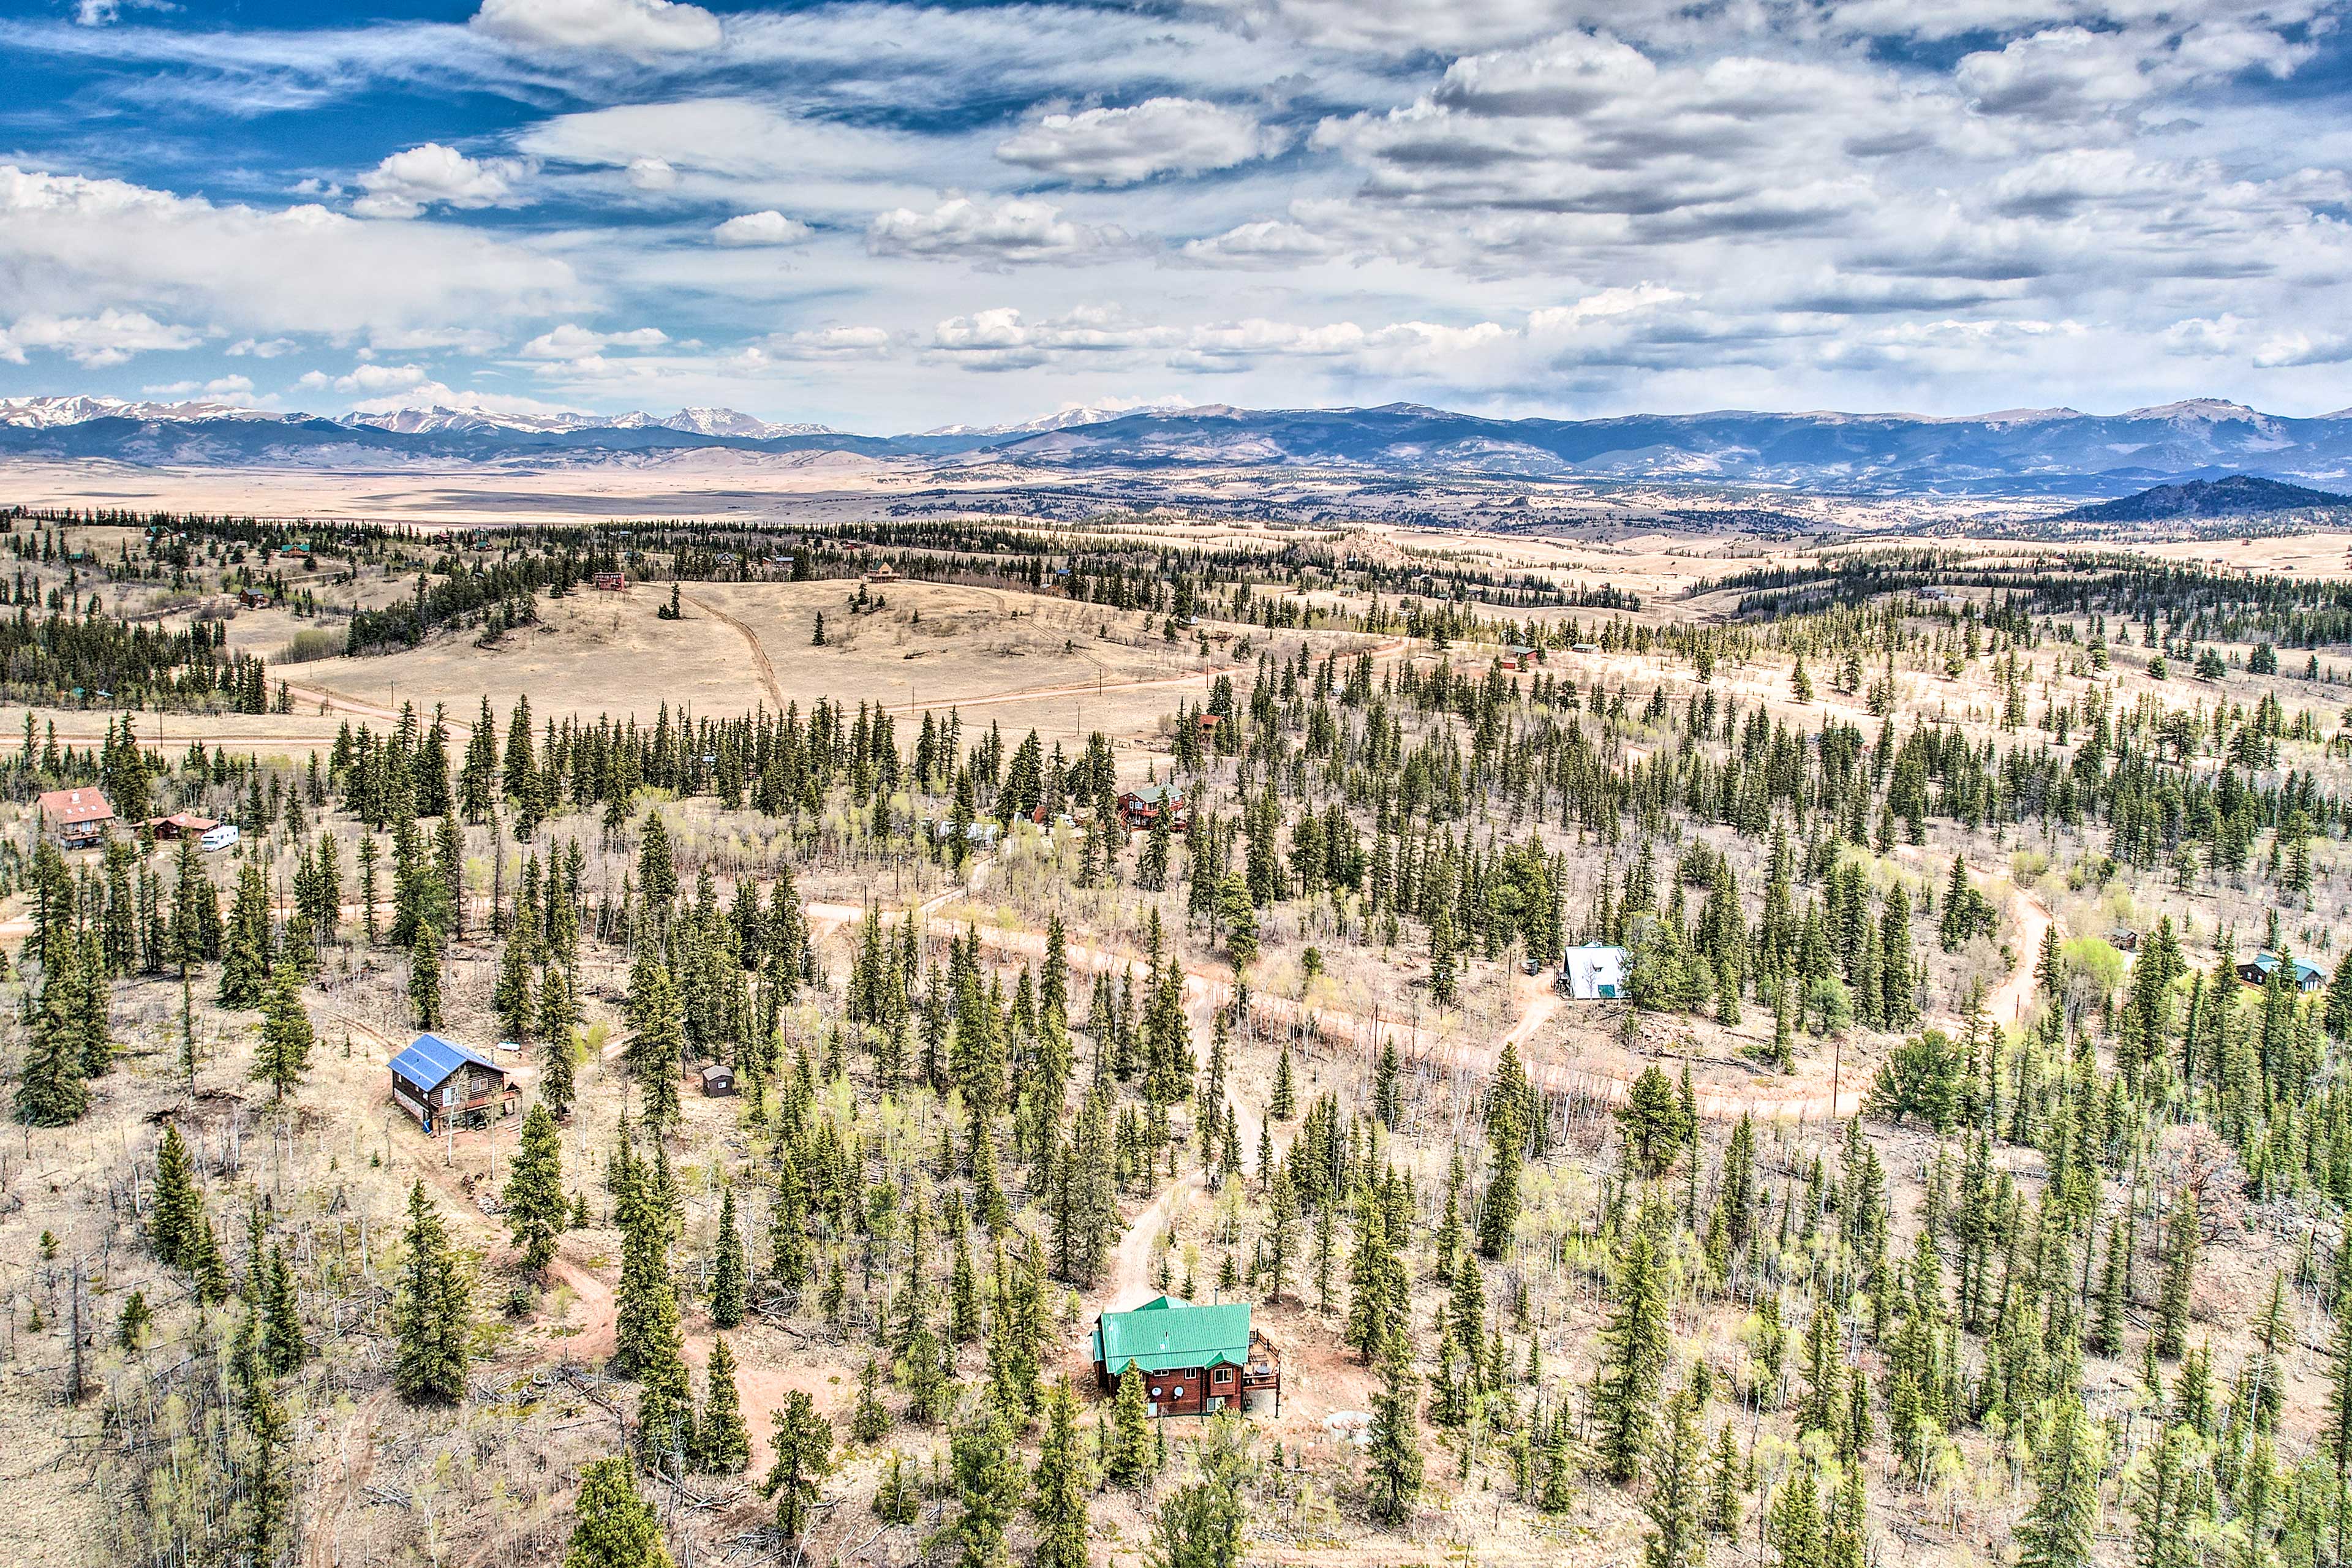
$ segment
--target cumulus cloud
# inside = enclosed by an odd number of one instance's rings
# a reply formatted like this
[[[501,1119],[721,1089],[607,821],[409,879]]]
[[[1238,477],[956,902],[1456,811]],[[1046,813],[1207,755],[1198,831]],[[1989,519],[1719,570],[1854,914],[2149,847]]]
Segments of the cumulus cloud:
[[[1289,268],[1326,259],[1340,252],[1340,245],[1300,224],[1283,220],[1256,220],[1235,226],[1219,235],[1183,242],[1179,253],[1182,260],[1202,265],[1243,268]]]
[[[668,336],[658,329],[648,327],[618,332],[598,331],[568,322],[527,342],[519,352],[523,358],[536,360],[575,360],[613,348],[650,349],[667,343]]]
[[[1277,154],[1289,139],[1282,132],[1263,126],[1254,114],[1196,100],[1159,96],[1129,108],[1101,108],[1046,114],[995,146],[1000,159],[1076,184],[1112,186],[1133,184],[1163,174],[1195,174]]]
[[[626,178],[633,188],[647,192],[662,192],[675,189],[680,182],[676,168],[663,158],[646,156],[635,159],[628,163],[625,170]]]
[[[1998,51],[1978,51],[1961,59],[1955,79],[1979,110],[1993,113],[2027,114],[2046,118],[2074,118],[2110,110],[2143,97],[2153,86],[2140,68],[2137,48],[2124,36],[2069,26],[2011,40]]]
[[[159,321],[142,311],[127,311],[110,308],[86,317],[61,317],[37,312],[18,317],[0,333],[0,358],[25,363],[25,350],[38,350],[61,353],[84,366],[96,368],[121,364],[142,352],[191,350],[203,341],[203,334],[184,327]]]
[[[730,247],[773,247],[795,245],[806,240],[813,232],[809,226],[771,209],[735,216],[716,226],[711,232],[714,244]]]
[[[869,225],[866,241],[871,254],[966,260],[983,267],[1034,263],[1080,263],[1102,260],[1132,248],[1134,242],[1122,228],[1085,225],[1063,217],[1058,208],[1041,200],[1019,198],[994,200],[957,195],[947,198],[928,213],[902,207],[878,214]]]
[[[516,198],[515,184],[531,172],[527,161],[513,159],[476,160],[441,143],[428,142],[385,157],[375,168],[359,175],[359,184],[368,194],[353,203],[352,211],[367,217],[410,219],[421,216],[428,205],[438,205],[459,209],[476,209],[510,204]]]
[[[587,293],[565,262],[490,237],[433,223],[383,224],[355,220],[308,204],[278,211],[214,204],[124,182],[55,174],[0,163],[0,310],[86,318],[110,309],[162,321],[202,321],[262,342],[292,334],[361,336],[462,324],[481,331],[502,320],[580,308]]]
[[[210,402],[248,406],[257,403],[254,382],[240,374],[201,381],[188,380],[142,386],[142,395],[171,397],[198,397]]]
[[[491,37],[529,49],[609,51],[641,59],[715,49],[723,42],[722,27],[711,12],[679,0],[485,0],[470,25]]]
[[[772,334],[759,341],[744,352],[752,357],[746,365],[755,369],[771,362],[873,360],[888,357],[893,348],[891,334],[880,327],[843,325]]]
[[[1181,341],[1178,330],[1138,322],[1116,306],[1082,307],[1058,318],[1031,321],[1017,308],[1001,307],[944,320],[934,326],[928,351],[973,370],[1013,370],[1041,364],[1050,359],[1072,354],[1111,355]]]

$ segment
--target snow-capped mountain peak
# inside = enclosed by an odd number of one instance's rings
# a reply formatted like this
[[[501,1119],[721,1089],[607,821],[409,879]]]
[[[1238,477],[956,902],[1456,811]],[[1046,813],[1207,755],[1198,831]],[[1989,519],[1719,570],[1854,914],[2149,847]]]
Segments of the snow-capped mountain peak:
[[[186,421],[235,418],[266,420],[285,416],[231,404],[206,401],[168,402],[132,401],[104,395],[46,395],[0,399],[0,426],[39,428],[55,428],[116,417],[149,421]]]

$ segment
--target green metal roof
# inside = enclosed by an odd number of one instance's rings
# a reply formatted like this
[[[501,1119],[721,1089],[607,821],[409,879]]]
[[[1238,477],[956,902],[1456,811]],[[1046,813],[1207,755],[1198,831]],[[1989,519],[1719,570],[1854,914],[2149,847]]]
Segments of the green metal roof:
[[[1161,1297],[1131,1311],[1102,1314],[1096,1336],[1097,1360],[1113,1373],[1121,1372],[1131,1362],[1147,1373],[1246,1363],[1250,1341],[1250,1305],[1243,1303],[1197,1307]]]

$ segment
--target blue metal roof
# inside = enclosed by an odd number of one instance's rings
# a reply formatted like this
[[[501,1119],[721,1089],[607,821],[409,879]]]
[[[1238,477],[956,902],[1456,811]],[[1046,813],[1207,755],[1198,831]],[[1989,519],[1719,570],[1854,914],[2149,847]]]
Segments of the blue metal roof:
[[[436,1088],[467,1061],[504,1074],[496,1064],[463,1047],[429,1033],[422,1035],[392,1059],[390,1070],[427,1090]]]

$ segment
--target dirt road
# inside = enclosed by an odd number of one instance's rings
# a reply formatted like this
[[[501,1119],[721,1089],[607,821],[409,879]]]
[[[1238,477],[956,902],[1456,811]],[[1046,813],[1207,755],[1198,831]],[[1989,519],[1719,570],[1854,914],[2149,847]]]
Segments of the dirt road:
[[[781,714],[786,710],[787,702],[771,661],[756,633],[747,624],[698,596],[680,594],[684,600],[735,630],[745,643],[759,679],[776,712]]]
[[[2012,949],[2015,956],[2011,972],[1986,1001],[1988,1015],[2001,1025],[2023,1023],[2032,1004],[2036,981],[2034,973],[2042,943],[2055,919],[2043,902],[2018,889],[2012,900],[2019,931]]]

